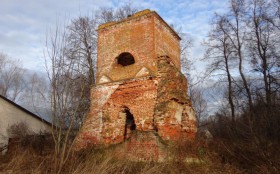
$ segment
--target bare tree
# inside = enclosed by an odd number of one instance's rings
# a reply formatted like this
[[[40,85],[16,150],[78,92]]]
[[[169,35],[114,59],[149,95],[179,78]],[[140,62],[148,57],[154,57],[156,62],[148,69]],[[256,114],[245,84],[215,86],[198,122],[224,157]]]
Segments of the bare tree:
[[[194,70],[194,63],[196,63],[192,60],[191,59],[189,53],[190,50],[193,46],[193,42],[192,37],[182,32],[181,33],[181,29],[176,30],[176,31],[181,38],[182,40],[180,42],[180,54],[181,66],[182,72],[186,77],[188,80],[190,85],[192,86],[192,81],[191,77],[193,77],[190,75],[192,70]]]
[[[228,33],[229,33],[229,27],[227,21],[228,20],[226,16],[222,16],[216,15],[214,20],[212,24],[213,29],[210,32],[208,37],[208,41],[204,43],[208,48],[204,59],[209,61],[208,68],[207,67],[209,74],[217,71],[222,72],[221,76],[225,73],[227,85],[227,100],[230,105],[232,122],[236,121],[235,120],[235,108],[233,98],[233,81],[231,73],[232,59],[232,55],[234,52]]]
[[[83,68],[86,72],[77,72],[77,74],[83,74],[88,77],[88,84],[90,85],[94,85],[95,80],[94,71],[94,63],[96,59],[97,49],[97,34],[96,32],[97,24],[95,20],[88,17],[79,17],[79,18],[72,20],[70,24],[67,28],[67,32],[68,30],[69,34],[67,37],[67,49],[68,59],[72,59],[73,63],[75,63],[77,67],[82,66]],[[82,69],[79,68],[75,69],[77,70],[77,71]]]
[[[280,51],[279,46],[280,42],[279,31],[279,0],[229,0],[229,10],[223,15],[218,15],[220,19],[215,21],[215,27],[212,31],[207,43],[208,49],[206,55],[207,58],[215,58],[210,66],[210,70],[217,69],[222,69],[226,72],[228,85],[226,89],[228,101],[231,107],[231,115],[235,115],[236,120],[240,126],[246,129],[247,136],[253,140],[252,143],[258,146],[260,142],[264,143],[268,139],[263,139],[263,137],[269,138],[278,136],[279,126],[276,125],[279,123],[279,73],[279,59]],[[218,114],[226,116],[226,108]],[[246,67],[249,71],[243,71]],[[237,63],[236,67],[233,63]],[[225,81],[225,78],[220,79]]]
[[[95,82],[94,72],[97,46],[97,37],[96,28],[98,24],[98,20],[96,18],[84,17],[79,17],[79,18],[72,20],[67,27],[57,24],[55,30],[47,34],[45,55],[47,72],[50,83],[50,103],[52,111],[52,116],[53,128],[52,133],[55,144],[55,152],[56,156],[55,160],[56,168],[56,172],[60,173],[71,152],[72,143],[72,139],[71,139],[82,122],[84,117],[88,110],[89,106],[90,95],[89,92],[91,87]],[[132,11],[131,7],[127,6],[117,10],[114,12],[110,9],[101,9],[101,16],[99,16],[102,22],[109,20],[111,11],[114,16],[114,19],[119,19],[123,15]]]
[[[251,10],[249,12],[248,23],[248,27],[250,31],[248,39],[248,44],[251,60],[254,70],[261,73],[263,77],[264,88],[266,101],[267,111],[270,112],[272,103],[271,98],[272,93],[272,89],[273,75],[277,69],[277,59],[279,59],[277,52],[277,47],[279,47],[279,43],[277,36],[276,29],[270,21],[272,21],[273,17],[270,13],[270,11],[272,8],[267,1],[259,0],[252,0],[250,4],[252,4]]]
[[[243,68],[245,59],[244,57],[246,36],[247,34],[246,28],[246,24],[244,20],[245,9],[246,5],[245,0],[231,0],[230,2],[229,13],[227,23],[229,30],[226,34],[228,37],[233,48],[235,53],[235,57],[238,62],[238,71],[241,77],[243,84],[244,89],[245,87],[246,94],[248,101],[250,112],[248,120],[252,123],[253,111],[253,103],[252,94],[249,86],[244,71],[243,73]]]
[[[54,160],[56,173],[60,173],[65,163],[69,157],[71,151],[72,145],[72,139],[76,132],[79,125],[79,108],[81,104],[84,95],[85,87],[85,83],[76,83],[80,77],[76,72],[82,72],[84,67],[77,64],[75,59],[69,59],[68,48],[67,50],[68,43],[67,41],[68,35],[66,27],[57,25],[54,32],[50,32],[47,36],[46,43],[46,50],[45,55],[47,72],[51,87],[50,86],[50,91],[52,115],[52,120],[53,126],[52,133],[53,139],[55,143],[55,155],[56,155]],[[79,85],[77,89],[77,85]]]
[[[113,8],[101,8],[96,12],[95,17],[95,18],[98,22],[98,24],[101,24],[113,21],[115,20],[115,17]]]
[[[138,11],[139,11],[139,9],[135,7],[130,3],[126,3],[119,7],[114,9],[115,8],[100,8],[95,15],[95,19],[97,20],[98,24],[101,24],[109,22],[121,20],[130,16],[131,15],[132,15]]]
[[[136,8],[133,7],[129,4],[125,4],[117,9],[107,8],[102,8],[98,11],[94,17],[89,17],[87,16],[81,17],[71,20],[70,24],[66,27],[65,31],[67,34],[65,37],[66,46],[65,44],[65,53],[66,59],[64,60],[73,66],[73,73],[77,78],[72,80],[73,85],[73,89],[76,88],[76,90],[80,89],[80,83],[83,83],[83,95],[79,104],[80,121],[83,122],[84,118],[88,111],[90,103],[90,92],[91,86],[95,85],[95,68],[97,53],[97,34],[96,30],[99,24],[105,22],[109,22],[113,20],[120,20],[127,17],[128,14],[132,14],[136,12]],[[77,96],[74,92],[72,97]]]
[[[120,20],[128,17],[132,15],[138,11],[140,10],[135,7],[131,5],[133,4],[129,3],[127,3],[125,4],[119,8],[117,8],[114,15],[116,20]]]
[[[17,62],[10,60],[8,56],[6,54],[2,53],[0,53],[0,94],[8,98],[13,101],[15,101],[23,91],[25,87],[25,82],[23,76],[24,78],[25,70],[21,68],[20,69],[20,65]]]
[[[72,97],[78,97],[81,101],[77,103],[79,105],[78,110],[79,110],[79,114],[78,118],[82,123],[88,111],[90,103],[90,92],[91,86],[95,85],[95,68],[97,52],[97,31],[96,33],[97,24],[96,20],[86,16],[84,17],[80,17],[76,19],[71,20],[70,24],[66,28],[65,32],[67,32],[65,50],[66,61],[73,65],[73,75],[71,76],[76,76],[76,78],[72,79],[73,87],[72,85],[73,90],[76,89],[76,92],[72,94]],[[80,94],[77,90],[83,91],[82,96]],[[83,88],[82,90],[80,89],[81,85]],[[72,107],[68,109],[75,108],[75,107]],[[83,82],[83,85],[79,84]]]
[[[198,87],[194,88],[194,87],[189,90],[189,95],[191,99],[194,110],[195,110],[197,121],[198,126],[200,126],[203,119],[205,119],[208,115],[207,101],[204,98],[203,89],[199,89]]]
[[[31,76],[30,84],[31,82],[30,92],[31,96],[29,97],[32,101],[31,102],[34,112],[44,118],[44,117],[50,120],[51,110],[49,96],[50,89],[50,85],[48,82],[48,80],[45,75],[39,75],[35,73]]]

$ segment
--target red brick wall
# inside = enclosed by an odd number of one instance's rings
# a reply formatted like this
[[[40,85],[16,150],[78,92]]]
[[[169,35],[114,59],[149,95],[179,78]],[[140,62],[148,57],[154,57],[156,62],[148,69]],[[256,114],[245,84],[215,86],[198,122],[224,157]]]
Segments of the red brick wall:
[[[150,12],[141,16],[131,17],[120,22],[114,23],[106,27],[101,27],[98,31],[98,50],[97,73],[97,83],[99,83],[99,79],[104,75],[108,76],[112,81],[116,81],[125,79],[134,78],[136,74],[142,67],[146,67],[152,75],[155,75],[157,70],[156,63],[157,56],[168,55],[173,61],[178,69],[180,69],[180,53],[179,38],[175,32],[154,12]],[[129,66],[123,67],[117,64],[116,57],[124,52],[129,52],[134,56],[135,64]]]
[[[116,149],[117,155],[117,157],[123,158],[127,158],[132,160],[143,161],[153,160],[154,161],[163,161],[167,156],[167,150],[166,152],[167,147],[164,143],[163,145],[161,138],[157,135],[156,131],[134,131],[130,139],[126,141],[122,144]]]
[[[187,94],[187,83],[186,79],[182,73],[173,65],[172,59],[166,56],[158,57],[158,73],[159,81],[157,95],[157,104],[155,110],[155,126],[157,127],[159,135],[165,140],[173,140],[175,141],[183,137],[188,138],[194,137],[196,132],[196,122],[195,115],[193,111],[191,102]]]
[[[172,63],[170,58],[163,56],[158,58],[157,65],[158,72],[157,77],[146,77],[104,84],[96,86],[92,91],[92,102],[90,111],[82,130],[76,141],[78,141],[78,146],[83,147],[95,144],[116,144],[124,141],[124,133],[126,116],[123,112],[124,107],[128,108],[132,114],[133,114],[136,126],[136,130],[143,131],[157,131],[160,137],[164,140],[176,141],[182,138],[194,138],[196,131],[196,122],[190,100],[186,93],[187,89],[187,84],[185,78]]]
[[[126,146],[125,149],[127,154],[136,154],[145,159],[151,156],[155,159],[160,158],[161,154],[159,139],[172,141],[176,141],[181,138],[193,138],[196,132],[196,124],[195,117],[189,97],[187,95],[187,81],[180,71],[180,57],[179,38],[173,30],[154,12],[144,11],[120,22],[105,24],[99,27],[98,34],[99,34],[98,47],[97,82],[104,75],[113,80],[106,83],[99,83],[91,90],[91,105],[90,110],[82,129],[75,140],[75,147],[78,149],[97,144],[107,145],[125,142]],[[133,116],[136,127],[136,132],[144,132],[140,137],[135,138],[128,130],[126,138],[125,135],[126,114],[123,112],[126,107]],[[129,52],[135,57],[135,64],[126,66],[117,65],[115,58],[123,52]],[[135,75],[143,68],[150,72],[140,77]],[[145,132],[153,132],[153,135],[145,135]],[[157,133],[159,137],[154,136]]]
[[[174,63],[178,70],[179,69],[180,70],[181,69],[180,56],[180,45],[179,41],[178,36],[174,35],[173,31],[170,28],[170,27],[165,24],[159,17],[155,16],[154,15],[155,25],[155,44],[156,54],[157,56],[161,56],[166,55],[170,57]]]
[[[98,50],[97,73],[97,83],[102,75],[106,75],[114,81],[125,79],[133,78],[140,69],[144,66],[149,69],[152,73],[156,71],[155,59],[154,42],[153,27],[154,29],[153,19],[151,15],[146,15],[138,18],[129,20],[103,29],[98,30]],[[129,66],[123,67],[116,62],[116,57],[124,52],[128,52],[133,55],[135,60],[135,64]]]
[[[156,101],[156,91],[155,80],[144,78],[140,80],[134,80],[121,84],[115,91],[107,102],[103,107],[103,117],[106,117],[106,121],[103,122],[103,132],[102,130],[103,143],[118,143],[124,141],[124,131],[126,115],[121,113],[125,106],[130,110],[131,114],[133,114],[137,130],[153,130],[153,117],[154,109]]]
[[[109,83],[95,87],[92,91],[92,99],[90,111],[87,117],[80,134],[76,140],[80,147],[85,147],[89,145],[96,144],[114,144],[122,142],[124,139],[125,118],[125,114],[122,114],[124,107],[127,107],[130,111],[133,114],[137,130],[145,131],[154,129],[153,124],[153,120],[154,110],[156,103],[156,98],[157,90],[156,86],[158,79],[154,78],[144,77],[144,78],[122,82]]]

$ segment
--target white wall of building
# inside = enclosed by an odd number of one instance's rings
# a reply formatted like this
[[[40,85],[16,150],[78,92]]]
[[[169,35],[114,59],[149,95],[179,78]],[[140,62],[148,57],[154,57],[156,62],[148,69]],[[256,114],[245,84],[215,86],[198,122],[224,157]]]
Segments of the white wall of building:
[[[31,132],[34,133],[41,133],[50,132],[52,127],[48,124],[37,118],[36,118],[31,114],[23,110],[9,102],[4,99],[0,97],[0,147],[4,146],[2,145],[7,145],[8,143],[9,136],[7,130],[11,125],[18,124],[22,122],[26,124]]]

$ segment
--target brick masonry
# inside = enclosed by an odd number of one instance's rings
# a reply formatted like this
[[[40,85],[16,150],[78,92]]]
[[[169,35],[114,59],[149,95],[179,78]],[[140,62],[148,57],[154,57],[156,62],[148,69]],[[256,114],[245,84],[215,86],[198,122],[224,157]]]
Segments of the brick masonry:
[[[196,118],[189,98],[187,95],[187,81],[180,71],[180,49],[179,44],[180,38],[164,21],[156,12],[148,10],[144,10],[133,15],[121,21],[107,23],[99,26],[98,35],[97,85],[91,88],[91,104],[90,111],[81,130],[75,140],[74,145],[76,150],[96,145],[109,145],[123,143],[121,151],[131,158],[148,159],[158,160],[163,158],[163,149],[165,142],[175,142],[182,139],[190,139],[194,138],[197,130],[196,125]],[[130,53],[136,62],[126,67],[118,63],[118,58],[121,53]]]

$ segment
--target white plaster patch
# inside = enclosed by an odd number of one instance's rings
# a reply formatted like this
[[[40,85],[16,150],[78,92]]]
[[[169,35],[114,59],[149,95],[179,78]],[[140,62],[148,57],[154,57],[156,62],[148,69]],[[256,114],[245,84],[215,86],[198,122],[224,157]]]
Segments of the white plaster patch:
[[[100,79],[98,83],[101,84],[111,82],[112,80],[108,77],[104,75],[100,78]]]
[[[182,120],[183,106],[182,105],[178,104],[177,109],[175,116],[176,119],[180,124]]]
[[[108,100],[115,91],[119,86],[120,85],[116,85],[112,86],[103,86],[94,92],[98,92],[104,94],[99,96],[101,97],[97,99],[98,105],[98,106],[102,107]]]
[[[169,107],[174,109],[175,111],[176,109],[175,118],[177,123],[174,124],[180,123],[182,122],[182,118],[183,110],[184,109],[182,105],[174,101],[173,101],[169,103]]]
[[[140,71],[137,73],[135,77],[141,77],[146,76],[150,74],[149,70],[145,67],[142,67]]]
[[[140,122],[142,126],[143,127],[145,123],[145,120],[143,118]]]
[[[195,122],[196,119],[194,110],[190,107],[188,105],[187,107],[186,105],[185,110],[189,118],[189,120],[194,120]]]

